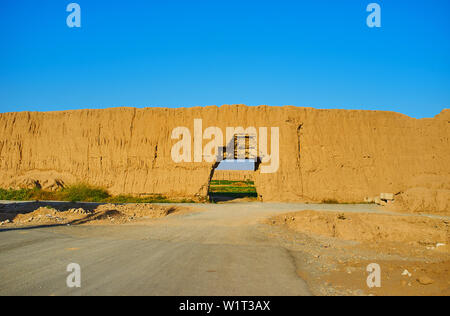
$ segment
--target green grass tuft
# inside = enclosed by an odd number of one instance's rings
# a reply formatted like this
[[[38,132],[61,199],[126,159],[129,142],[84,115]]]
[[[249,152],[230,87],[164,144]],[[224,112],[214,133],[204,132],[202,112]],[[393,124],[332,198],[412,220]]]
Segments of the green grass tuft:
[[[254,186],[254,181],[248,180],[244,181],[240,181],[222,180],[211,180],[210,185],[213,186],[222,185],[245,186]]]
[[[339,204],[339,202],[337,200],[333,199],[324,199],[323,201],[322,199],[322,204]]]
[[[107,190],[103,188],[83,183],[80,183],[69,186],[58,191],[49,191],[38,188],[28,189],[0,189],[0,200],[21,201],[31,201],[35,200],[44,201],[58,201],[81,202],[113,203],[117,204],[124,203],[195,203],[195,201],[189,199],[173,200],[167,198],[161,195],[151,195],[143,197],[138,197],[130,195],[125,195],[111,196]]]
[[[171,200],[161,195],[152,195],[144,197],[138,197],[130,195],[117,195],[119,196],[109,197],[105,202],[118,204],[123,203],[195,203],[195,201],[191,200],[184,199],[180,200]]]
[[[33,189],[0,189],[0,200],[10,200],[15,201],[30,200],[32,197],[33,193]]]
[[[209,190],[209,194],[213,202],[218,197],[235,199],[240,198],[257,198],[257,194],[255,186],[253,181],[240,181],[218,180],[212,180],[210,184]]]
[[[59,192],[61,200],[75,202],[102,202],[110,197],[108,191],[100,187],[92,186],[88,184],[81,183],[69,186],[63,189]]]

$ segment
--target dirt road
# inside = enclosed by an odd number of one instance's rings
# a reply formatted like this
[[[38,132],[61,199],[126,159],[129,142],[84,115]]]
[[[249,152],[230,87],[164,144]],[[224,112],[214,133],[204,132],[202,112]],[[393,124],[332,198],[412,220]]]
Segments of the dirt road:
[[[34,227],[9,227],[0,229],[0,295],[216,295],[322,295],[357,295],[365,293],[365,265],[355,268],[349,266],[351,260],[398,260],[395,256],[368,256],[366,246],[360,251],[351,251],[353,242],[341,242],[332,238],[314,238],[289,232],[278,225],[272,225],[272,216],[298,210],[336,210],[347,213],[376,213],[387,214],[374,205],[324,205],[252,202],[254,203],[193,204],[194,212],[181,213],[147,221],[116,225],[94,225]],[[78,263],[81,267],[81,288],[74,289],[66,287],[66,266],[71,263]],[[347,270],[335,281],[324,273],[340,270],[336,264],[346,261],[345,268],[362,272],[348,275]],[[445,293],[446,284],[436,284],[433,293]],[[332,287],[327,283],[345,284],[344,280],[353,283],[341,288]],[[422,293],[422,288],[415,289],[413,282],[410,294]],[[445,273],[445,261],[440,260],[444,268],[433,269]],[[402,273],[389,268],[393,277]],[[395,280],[394,289],[397,283],[402,284],[403,280]],[[414,267],[407,264],[409,271]],[[406,261],[398,267],[402,269]],[[442,277],[434,276],[437,281]],[[405,291],[399,286],[398,291]]]
[[[310,295],[309,291],[304,281],[297,276],[292,254],[267,238],[265,231],[267,227],[259,221],[278,212],[299,209],[299,205],[283,204],[275,208],[273,204],[245,203],[244,204],[194,205],[203,211],[195,213],[172,216],[141,225],[101,226],[70,226],[8,230],[0,231],[0,295],[120,295],[124,294],[135,295]],[[72,262],[81,265],[82,285],[78,290],[66,287],[67,265]]]

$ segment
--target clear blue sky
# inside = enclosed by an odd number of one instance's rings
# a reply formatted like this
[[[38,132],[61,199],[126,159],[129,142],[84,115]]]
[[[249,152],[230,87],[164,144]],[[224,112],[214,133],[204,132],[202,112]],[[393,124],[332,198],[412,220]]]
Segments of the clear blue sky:
[[[1,0],[0,5],[0,112],[21,111],[45,111],[123,106],[162,106],[169,107],[217,105],[239,103],[250,105],[291,105],[327,108],[368,109],[397,111],[417,118],[434,116],[450,105],[450,0],[391,0],[387,1],[335,0],[286,1],[244,0],[192,0],[126,1],[78,0],[82,10],[82,29],[71,29],[66,26],[66,5],[73,1]],[[366,26],[366,5],[375,1],[382,6],[382,28],[372,30]]]

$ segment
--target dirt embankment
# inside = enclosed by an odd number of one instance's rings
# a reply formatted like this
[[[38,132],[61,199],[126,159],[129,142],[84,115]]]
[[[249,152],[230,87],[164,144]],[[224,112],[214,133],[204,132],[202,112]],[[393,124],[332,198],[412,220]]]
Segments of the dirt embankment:
[[[0,213],[0,227],[6,228],[10,227],[54,225],[64,225],[69,224],[73,225],[88,224],[93,224],[97,225],[106,224],[120,224],[142,222],[146,220],[160,218],[173,214],[185,213],[191,211],[189,207],[169,206],[165,206],[150,204],[128,204],[124,205],[110,204],[98,205],[94,210],[80,208],[72,208],[65,210],[59,210],[50,206],[40,207],[31,212],[23,213],[11,211]]]
[[[328,237],[333,237],[345,240],[350,240],[364,242],[397,242],[408,243],[414,245],[436,245],[437,243],[450,244],[450,223],[448,220],[429,218],[428,217],[393,215],[328,212],[305,211],[299,212],[289,213],[277,216],[271,219],[271,223],[285,226],[296,231],[315,234]]]
[[[310,254],[313,259],[300,265],[297,273],[309,282],[310,287],[318,295],[396,295],[450,295],[450,221],[444,218],[434,218],[412,215],[398,215],[318,211],[302,211],[278,215],[268,219],[267,223],[273,227],[287,228],[279,233],[284,242],[288,241],[286,247],[296,249],[293,245],[304,244],[303,248],[297,250]],[[367,266],[372,263],[380,264],[381,270],[382,286],[378,288],[368,288],[366,282],[368,275]]]

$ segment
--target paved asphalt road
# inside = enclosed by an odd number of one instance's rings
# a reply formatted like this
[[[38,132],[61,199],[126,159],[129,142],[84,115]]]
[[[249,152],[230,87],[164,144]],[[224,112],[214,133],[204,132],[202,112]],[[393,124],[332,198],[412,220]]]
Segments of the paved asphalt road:
[[[343,206],[261,203],[196,204],[201,212],[171,216],[145,224],[114,226],[66,226],[10,230],[0,230],[0,295],[217,295],[310,295],[305,282],[297,276],[294,261],[291,254],[266,235],[268,227],[259,221],[273,214],[302,209],[342,209]],[[66,287],[66,268],[69,263],[78,263],[81,267],[81,288],[75,289]],[[344,206],[350,211],[362,206]]]

